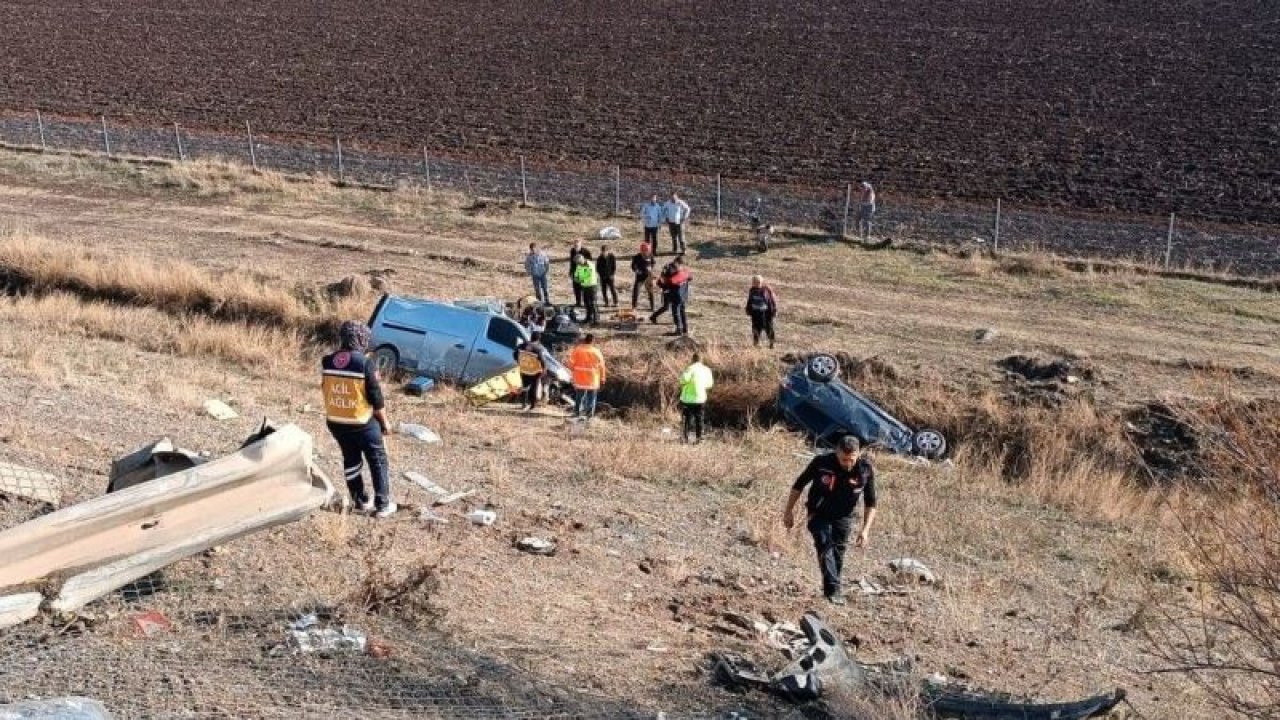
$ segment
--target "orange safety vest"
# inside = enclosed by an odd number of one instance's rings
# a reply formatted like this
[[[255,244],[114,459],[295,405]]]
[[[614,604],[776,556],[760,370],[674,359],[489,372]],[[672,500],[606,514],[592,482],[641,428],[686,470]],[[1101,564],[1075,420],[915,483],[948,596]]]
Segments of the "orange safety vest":
[[[578,344],[570,352],[567,363],[572,374],[573,386],[578,389],[586,389],[591,390],[598,389],[605,379],[606,373],[604,361],[602,354],[594,345]]]

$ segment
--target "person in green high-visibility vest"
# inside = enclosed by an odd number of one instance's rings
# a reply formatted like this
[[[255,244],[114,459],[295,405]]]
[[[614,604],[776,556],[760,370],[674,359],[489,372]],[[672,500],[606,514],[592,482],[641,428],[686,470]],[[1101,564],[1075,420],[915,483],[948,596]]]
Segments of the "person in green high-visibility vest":
[[[583,300],[587,310],[586,324],[593,326],[597,325],[599,321],[597,302],[597,293],[600,282],[598,272],[591,261],[590,256],[584,253],[579,255],[577,259],[577,266],[574,271],[574,280],[582,288]]]
[[[702,363],[700,354],[695,352],[690,365],[680,375],[680,401],[682,410],[684,442],[689,443],[691,432],[694,437],[693,442],[701,443],[705,419],[705,408],[708,392],[713,387],[713,374],[709,367]]]

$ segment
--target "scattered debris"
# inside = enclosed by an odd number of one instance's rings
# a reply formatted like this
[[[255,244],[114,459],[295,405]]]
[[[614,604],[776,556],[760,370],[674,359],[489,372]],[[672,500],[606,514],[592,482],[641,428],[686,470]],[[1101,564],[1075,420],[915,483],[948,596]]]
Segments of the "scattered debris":
[[[364,632],[344,624],[340,629],[319,627],[319,620],[316,614],[312,613],[301,618],[290,626],[288,633],[287,644],[294,652],[309,653],[366,652],[367,644],[367,637]]]
[[[29,700],[11,704],[0,705],[0,720],[111,720],[111,714],[99,701],[82,697],[64,697],[41,700]]]
[[[621,238],[621,232],[616,226],[606,226],[599,231],[599,238],[603,240],[616,240]]]
[[[530,554],[544,556],[554,556],[558,547],[554,541],[542,538],[530,536],[521,539],[516,542],[516,547],[523,552]]]
[[[975,331],[974,336],[975,341],[981,343],[988,343],[995,339],[998,335],[998,331],[994,328],[983,328]]]
[[[53,512],[0,533],[0,588],[22,587],[69,571],[76,573],[61,583],[59,594],[48,603],[53,611],[70,611],[172,563],[250,533],[299,519],[328,502],[335,492],[327,478],[312,465],[313,449],[311,437],[295,425],[286,425],[240,451],[200,466]],[[17,610],[10,617],[22,616]]]
[[[423,508],[419,511],[418,518],[423,521],[430,524],[448,524],[448,518],[437,514],[428,508]]]
[[[0,629],[23,623],[35,617],[39,612],[44,597],[38,592],[30,592],[0,597]]]
[[[473,489],[469,490],[456,492],[437,499],[433,504],[437,506],[447,505],[457,501],[474,495],[477,491]]]
[[[493,524],[497,518],[495,511],[478,509],[470,512],[466,515],[468,520],[477,525],[488,526]]]
[[[793,702],[802,703],[820,699],[824,694],[851,697],[877,692],[899,693],[917,683],[911,660],[877,664],[861,663],[853,659],[835,632],[812,613],[806,613],[801,621],[804,648],[781,670],[771,675],[760,671],[747,659],[728,652],[714,655],[714,670],[717,680],[732,687],[752,687],[770,692]],[[964,718],[968,720],[999,720],[1005,718],[1038,718],[1042,720],[1080,720],[1104,716],[1126,698],[1122,688],[1075,702],[1061,703],[1035,703],[1018,701],[1005,694],[985,692],[951,682],[944,676],[934,672],[919,684],[919,696],[934,716],[941,718]],[[791,653],[789,644],[770,640],[770,645]]]
[[[937,584],[937,579],[934,573],[923,563],[913,558],[899,558],[889,562],[888,565],[891,570],[900,576],[908,576],[918,583],[923,584]]]
[[[448,490],[438,485],[425,476],[415,471],[403,471],[403,477],[414,483],[430,494],[438,496],[444,496],[448,494]]]
[[[141,636],[150,637],[161,632],[167,632],[172,630],[172,624],[166,616],[157,611],[150,611],[134,616],[132,620],[135,629]]]
[[[409,381],[405,386],[405,391],[408,395],[415,396],[421,396],[433,389],[435,386],[435,380],[425,375],[420,375]]]
[[[55,508],[59,506],[61,501],[60,492],[56,489],[60,483],[55,476],[18,465],[0,462],[0,495],[18,497],[47,504]]]
[[[390,645],[383,641],[375,639],[369,639],[367,646],[367,651],[369,656],[378,659],[386,659],[392,655],[392,649]]]
[[[441,438],[434,432],[424,426],[411,423],[407,423],[402,421],[399,425],[397,432],[402,435],[406,435],[427,443],[437,443],[441,442]]]
[[[205,400],[203,407],[206,413],[215,419],[221,421],[231,420],[239,417],[238,413],[225,403],[220,400],[214,399]]]

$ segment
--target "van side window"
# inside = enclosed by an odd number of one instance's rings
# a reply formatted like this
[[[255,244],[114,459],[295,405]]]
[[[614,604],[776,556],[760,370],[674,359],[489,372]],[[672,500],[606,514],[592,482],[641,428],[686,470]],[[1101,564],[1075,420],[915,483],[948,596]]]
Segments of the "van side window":
[[[490,320],[487,332],[487,339],[491,341],[512,349],[516,348],[518,344],[523,337],[518,326],[509,320],[495,317]]]

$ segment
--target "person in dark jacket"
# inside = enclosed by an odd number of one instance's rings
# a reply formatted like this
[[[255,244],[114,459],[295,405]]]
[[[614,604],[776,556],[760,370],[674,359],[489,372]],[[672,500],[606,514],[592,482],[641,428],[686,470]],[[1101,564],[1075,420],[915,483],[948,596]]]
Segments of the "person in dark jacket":
[[[659,317],[669,309],[672,313],[675,329],[670,335],[688,335],[686,311],[691,273],[684,267],[683,256],[677,256],[663,270],[657,283],[663,292],[663,306],[650,315],[650,322],[656,324]]]
[[[631,298],[631,306],[633,310],[637,307],[640,291],[642,287],[647,291],[650,312],[655,311],[654,294],[655,281],[654,272],[656,260],[652,252],[652,246],[646,242],[641,244],[639,252],[631,258],[631,269],[633,273],[633,284]]]
[[[821,572],[824,597],[834,604],[845,604],[841,590],[841,577],[844,555],[858,501],[862,500],[864,513],[860,529],[855,542],[855,547],[866,547],[876,511],[875,473],[870,458],[859,452],[860,444],[855,436],[845,436],[838,443],[835,451],[814,458],[792,485],[783,516],[784,527],[791,529],[794,525],[794,508],[806,485],[810,486],[806,503],[807,527],[813,538]]]
[[[579,264],[578,257],[586,253],[589,257],[589,253],[583,246],[582,239],[577,239],[574,243],[570,250],[569,257],[569,278],[572,283],[575,301],[575,307],[582,307],[584,303],[583,291],[575,276],[576,271]]]
[[[612,297],[612,306],[617,307],[618,301],[615,279],[617,268],[617,259],[613,252],[606,245],[601,247],[600,255],[596,261],[596,268],[599,280],[601,303],[606,307],[610,306],[610,297]]]
[[[753,276],[746,303],[746,313],[750,316],[753,345],[758,347],[762,333],[766,336],[769,344],[769,348],[773,348],[775,343],[774,320],[777,310],[776,296],[770,287],[764,283],[761,275]]]
[[[365,355],[370,337],[370,329],[361,323],[347,320],[339,329],[340,349],[322,359],[322,389],[328,428],[342,451],[345,481],[354,507],[365,512],[373,511],[378,518],[385,518],[395,513],[398,505],[390,500],[389,465],[383,435],[390,430],[385,408],[385,399],[372,361]],[[372,500],[367,494],[363,478],[363,467],[366,459],[369,465],[374,494]]]
[[[531,411],[535,409],[540,391],[540,384],[546,372],[546,361],[547,351],[541,343],[541,332],[535,331],[530,334],[530,340],[521,340],[514,352],[514,356],[521,376],[522,386],[521,398],[522,402],[521,410]]]

